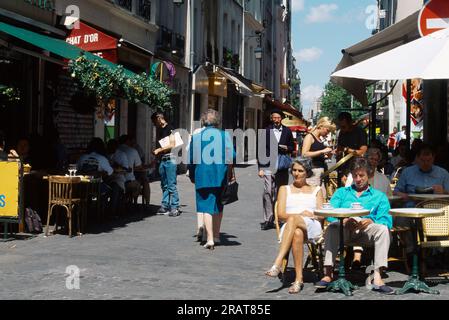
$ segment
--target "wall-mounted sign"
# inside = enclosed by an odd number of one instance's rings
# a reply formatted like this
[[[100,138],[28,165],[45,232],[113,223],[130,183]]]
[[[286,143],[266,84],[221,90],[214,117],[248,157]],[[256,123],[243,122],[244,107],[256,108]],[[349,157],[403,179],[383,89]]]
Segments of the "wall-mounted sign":
[[[25,2],[29,4],[37,7],[44,10],[50,11],[54,11],[55,9],[55,7],[54,0],[24,0]]]
[[[114,63],[117,63],[117,53],[118,39],[104,33],[80,21],[80,25],[79,29],[73,29],[69,35],[66,39],[66,42],[82,49],[93,53],[101,57]]]

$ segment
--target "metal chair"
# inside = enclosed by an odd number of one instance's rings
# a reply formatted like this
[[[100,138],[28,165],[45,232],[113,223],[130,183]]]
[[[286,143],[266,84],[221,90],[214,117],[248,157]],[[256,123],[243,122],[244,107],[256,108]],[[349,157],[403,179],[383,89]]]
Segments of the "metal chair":
[[[49,176],[49,197],[48,210],[47,223],[46,227],[45,236],[48,236],[49,225],[51,216],[53,213],[53,209],[57,206],[63,207],[65,209],[68,221],[69,229],[69,236],[72,237],[72,221],[73,211],[76,204],[79,208],[81,202],[80,198],[73,198],[74,185],[81,183],[81,177]],[[78,229],[80,226],[80,214],[78,214]],[[53,230],[57,230],[57,219],[55,219],[55,229]]]

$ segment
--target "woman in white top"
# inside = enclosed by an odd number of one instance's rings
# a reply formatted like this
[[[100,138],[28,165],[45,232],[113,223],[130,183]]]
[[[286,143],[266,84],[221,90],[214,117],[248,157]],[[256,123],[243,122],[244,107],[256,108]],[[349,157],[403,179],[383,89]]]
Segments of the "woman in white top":
[[[296,279],[289,289],[289,293],[297,293],[301,291],[303,287],[303,256],[304,242],[315,239],[320,236],[322,230],[321,221],[314,214],[314,210],[322,208],[323,196],[319,187],[308,185],[306,181],[313,173],[310,159],[298,158],[292,162],[291,171],[294,181],[292,185],[288,186],[282,186],[279,191],[277,202],[278,216],[279,220],[286,222],[283,228],[281,245],[278,256],[275,260],[274,265],[265,274],[271,277],[277,277],[281,270],[282,261],[292,247],[296,275]]]

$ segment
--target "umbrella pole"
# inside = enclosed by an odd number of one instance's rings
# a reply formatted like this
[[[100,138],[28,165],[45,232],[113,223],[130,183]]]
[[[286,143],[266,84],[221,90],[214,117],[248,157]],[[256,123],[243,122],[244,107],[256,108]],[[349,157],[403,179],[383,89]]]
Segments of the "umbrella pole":
[[[408,150],[410,150],[411,138],[411,89],[412,85],[411,84],[411,79],[407,79],[407,97],[406,101],[407,105],[406,110],[406,143]]]
[[[372,144],[373,142],[376,138],[376,115],[376,107],[377,103],[374,103],[371,108],[371,139],[370,143]]]

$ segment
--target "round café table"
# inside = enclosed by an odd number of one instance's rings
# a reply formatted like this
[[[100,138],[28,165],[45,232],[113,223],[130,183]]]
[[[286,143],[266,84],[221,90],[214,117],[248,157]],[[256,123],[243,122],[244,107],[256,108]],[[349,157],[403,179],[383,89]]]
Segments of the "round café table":
[[[338,279],[332,282],[327,288],[328,291],[336,292],[341,291],[347,296],[352,296],[352,291],[358,288],[346,279],[345,269],[344,244],[344,233],[343,220],[346,218],[367,216],[371,211],[363,209],[337,208],[339,209],[327,209],[315,210],[314,213],[315,215],[327,218],[331,217],[339,219],[340,223],[340,247],[339,251],[340,255],[339,270],[339,275]]]
[[[409,198],[413,200],[421,201],[428,200],[436,200],[445,199],[449,199],[449,195],[443,194],[408,194]]]
[[[413,290],[417,292],[423,292],[431,294],[439,294],[439,291],[431,289],[424,282],[419,279],[419,272],[418,268],[419,264],[419,253],[418,236],[417,232],[419,224],[423,218],[430,217],[443,216],[445,211],[438,209],[412,208],[401,208],[399,209],[391,209],[390,214],[395,217],[403,217],[413,219],[411,229],[413,240],[414,245],[413,258],[412,273],[403,288],[396,290],[395,294],[400,295],[405,293],[410,290]]]

